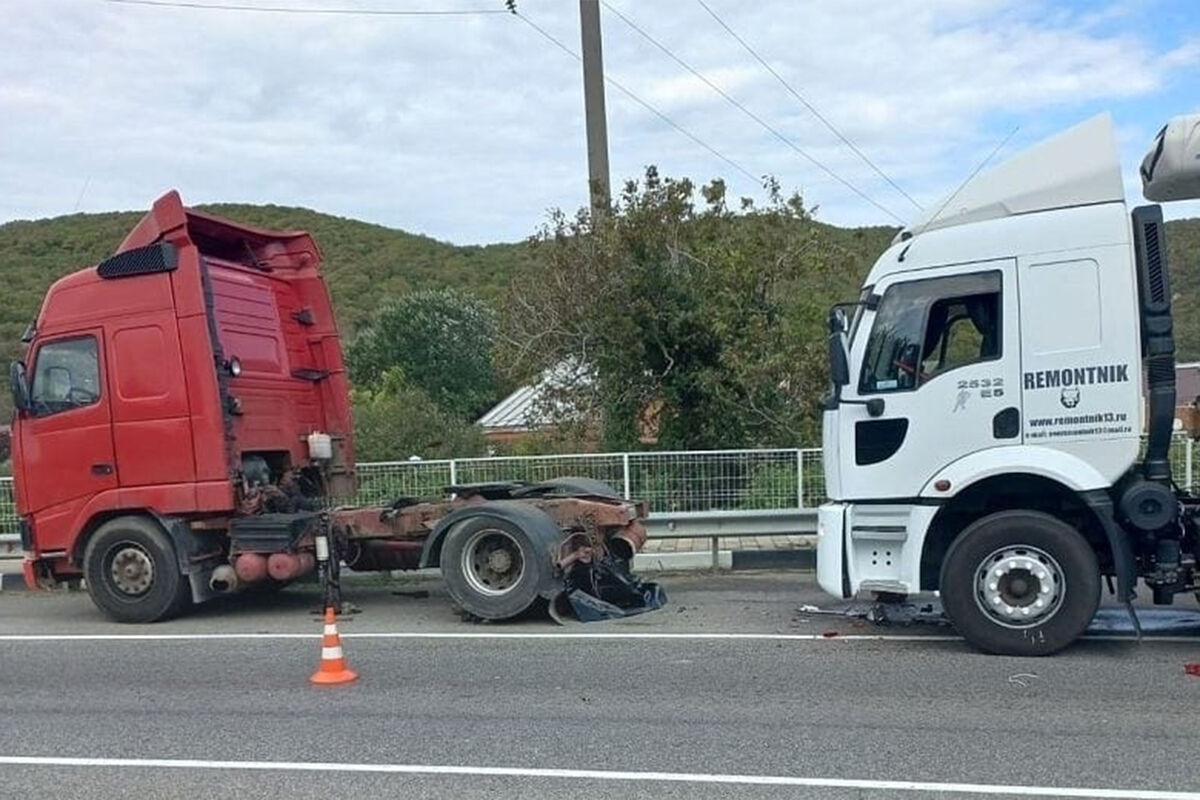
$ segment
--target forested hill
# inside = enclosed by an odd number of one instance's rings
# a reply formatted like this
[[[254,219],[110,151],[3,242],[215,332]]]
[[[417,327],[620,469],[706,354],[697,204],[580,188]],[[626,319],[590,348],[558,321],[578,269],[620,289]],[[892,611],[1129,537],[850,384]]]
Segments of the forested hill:
[[[257,227],[286,230],[306,230],[314,235],[326,259],[325,272],[333,291],[341,324],[351,330],[364,320],[384,296],[414,289],[445,287],[467,288],[488,300],[495,300],[521,262],[529,256],[525,244],[500,244],[485,246],[456,246],[394,229],[299,208],[224,204],[197,207],[201,210]],[[58,277],[103,259],[110,254],[145,212],[119,212],[99,214],[79,214],[35,221],[18,221],[0,225],[0,327],[0,337],[7,346],[37,310],[46,288]]]

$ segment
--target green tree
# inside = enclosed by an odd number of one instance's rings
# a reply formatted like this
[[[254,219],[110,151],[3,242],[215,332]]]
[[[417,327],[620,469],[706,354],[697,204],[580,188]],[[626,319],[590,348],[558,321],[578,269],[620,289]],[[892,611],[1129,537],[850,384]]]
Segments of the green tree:
[[[423,459],[461,457],[486,454],[487,444],[477,426],[454,417],[439,408],[424,390],[407,382],[401,370],[391,369],[382,376],[374,387],[355,389],[352,394],[355,419],[356,458],[359,462],[401,460],[416,456]]]
[[[449,289],[439,289],[414,292],[384,301],[369,324],[359,332],[349,347],[348,360],[352,378],[357,385],[367,387],[377,385],[389,369],[399,368],[410,385],[421,389],[446,413],[457,419],[471,420],[495,401],[498,390],[491,357],[496,329],[495,314],[486,303],[460,291]]]
[[[867,258],[855,242],[814,221],[798,195],[784,197],[775,182],[767,182],[769,203],[760,209],[744,199],[735,212],[727,206],[724,184],[716,180],[697,191],[691,181],[663,178],[651,167],[641,182],[629,182],[610,213],[594,219],[583,210],[572,218],[557,211],[535,241],[535,262],[519,276],[507,298],[502,323],[504,366],[513,376],[535,374],[556,364],[571,363],[588,367],[549,404],[601,420],[604,445],[617,448],[636,446],[649,427],[663,447],[689,448],[790,445],[817,441],[818,427],[814,403],[827,382],[822,322],[830,303],[855,296]],[[886,242],[886,230],[869,243]]]

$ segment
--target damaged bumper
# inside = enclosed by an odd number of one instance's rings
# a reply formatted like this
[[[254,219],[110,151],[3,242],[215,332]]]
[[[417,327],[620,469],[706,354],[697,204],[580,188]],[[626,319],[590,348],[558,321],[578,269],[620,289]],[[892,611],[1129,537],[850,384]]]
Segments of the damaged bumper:
[[[626,561],[609,556],[593,563],[576,565],[565,575],[564,590],[551,601],[550,610],[551,616],[560,623],[570,620],[589,622],[627,617],[659,609],[666,604],[666,593],[657,583],[642,581],[632,574]]]

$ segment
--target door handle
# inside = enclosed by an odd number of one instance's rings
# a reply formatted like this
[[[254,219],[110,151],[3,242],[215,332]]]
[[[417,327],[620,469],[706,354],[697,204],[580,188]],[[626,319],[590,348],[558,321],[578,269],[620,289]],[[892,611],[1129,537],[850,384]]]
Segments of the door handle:
[[[96,476],[107,476],[113,474],[113,468],[112,464],[104,463],[99,463],[91,465],[91,473]]]

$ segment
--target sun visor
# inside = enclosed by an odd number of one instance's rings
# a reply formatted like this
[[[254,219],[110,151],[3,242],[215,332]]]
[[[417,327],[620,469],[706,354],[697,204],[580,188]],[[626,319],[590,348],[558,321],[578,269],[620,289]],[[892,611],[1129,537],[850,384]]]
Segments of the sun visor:
[[[1181,200],[1200,199],[1200,113],[1175,117],[1160,131],[1140,167],[1144,197],[1155,202],[1167,202]]]

